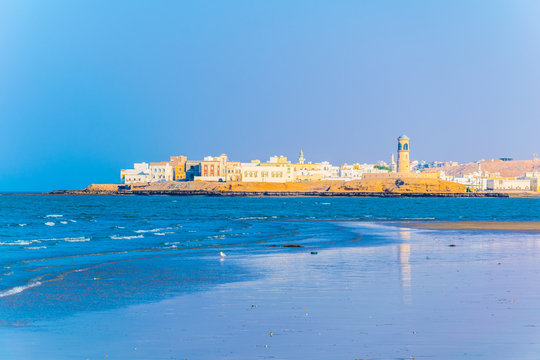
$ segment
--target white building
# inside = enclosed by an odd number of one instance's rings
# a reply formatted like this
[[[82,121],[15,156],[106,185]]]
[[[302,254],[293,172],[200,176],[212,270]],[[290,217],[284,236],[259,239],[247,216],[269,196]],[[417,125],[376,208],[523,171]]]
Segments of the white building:
[[[168,162],[157,162],[155,163],[150,163],[150,168],[151,182],[158,182],[173,181],[174,177],[174,167]]]
[[[125,184],[142,183],[147,183],[151,181],[151,177],[150,170],[148,163],[143,162],[141,163],[135,163],[133,169],[121,169],[121,179]]]
[[[496,179],[487,179],[487,190],[499,191],[503,190],[510,191],[531,191],[531,179],[524,179],[502,178]]]
[[[339,179],[340,173],[340,169],[338,166],[334,166],[328,162],[324,161],[320,163],[320,164],[322,175],[322,179],[325,180],[341,180]]]
[[[362,177],[363,171],[360,165],[361,164],[352,164],[354,165],[343,164],[340,169],[339,176],[342,180],[360,180]]]
[[[526,179],[530,179],[531,181],[531,190],[534,191],[540,191],[540,171],[535,171],[531,172],[526,172],[524,178]]]
[[[363,174],[368,173],[388,173],[388,170],[378,168],[379,166],[383,166],[387,167],[387,165],[371,164],[360,164],[356,163],[351,165],[343,164],[340,169],[339,175],[342,180],[348,180],[346,181],[355,180],[360,180]],[[387,164],[382,162],[381,162],[383,164]]]

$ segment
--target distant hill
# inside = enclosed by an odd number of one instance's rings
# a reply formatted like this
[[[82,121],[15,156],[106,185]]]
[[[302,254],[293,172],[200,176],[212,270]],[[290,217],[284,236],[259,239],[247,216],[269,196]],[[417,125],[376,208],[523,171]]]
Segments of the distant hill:
[[[493,173],[500,173],[501,176],[506,177],[515,177],[524,176],[525,172],[540,171],[540,160],[515,160],[511,161],[493,160],[487,160],[482,162],[481,163],[481,170]],[[430,169],[426,169],[426,172],[435,172],[444,171],[445,174],[451,176],[462,176],[477,171],[479,165],[475,162],[454,166],[447,166],[439,168]]]

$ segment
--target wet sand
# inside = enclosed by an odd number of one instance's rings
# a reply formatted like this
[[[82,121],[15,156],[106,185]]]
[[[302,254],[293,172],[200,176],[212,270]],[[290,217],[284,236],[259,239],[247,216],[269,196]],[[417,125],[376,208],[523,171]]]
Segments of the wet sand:
[[[540,263],[539,235],[531,233],[475,233],[464,237],[461,233],[442,231],[428,232],[359,222],[342,224],[362,235],[364,245],[338,248],[319,247],[294,249],[289,252],[255,254],[242,252],[222,258],[218,256],[205,257],[205,261],[213,261],[217,267],[228,266],[232,269],[248,269],[259,276],[241,281],[220,284],[159,301],[142,302],[134,305],[97,311],[81,311],[75,315],[37,322],[29,327],[0,328],[0,359],[76,359],[80,358],[99,359],[267,359],[353,359],[357,358],[386,359],[432,358],[437,359],[499,359],[504,358],[537,359],[540,352],[540,293],[537,286]],[[103,274],[90,271],[78,274],[86,278],[115,283]],[[46,295],[48,284],[34,290]]]
[[[531,232],[540,232],[540,221],[518,221],[514,222],[510,221],[480,221],[476,222],[472,221],[464,221],[462,222],[420,222],[408,224],[408,227],[421,229],[454,230],[495,230],[508,231]]]

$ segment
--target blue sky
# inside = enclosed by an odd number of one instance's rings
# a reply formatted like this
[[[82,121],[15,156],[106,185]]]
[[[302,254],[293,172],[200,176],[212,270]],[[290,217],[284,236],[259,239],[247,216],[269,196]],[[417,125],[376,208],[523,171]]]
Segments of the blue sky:
[[[539,151],[540,117],[540,2],[534,1],[307,1],[50,1],[46,2],[22,1],[0,2],[0,190],[45,190],[84,187],[91,183],[118,183],[120,169],[140,161],[159,161],[180,153],[197,160],[206,155],[226,153],[234,160],[266,159],[275,154],[296,157],[301,147],[309,161],[370,162],[389,159],[395,149],[397,136],[405,132],[411,139],[411,159],[468,161],[504,156],[527,160]]]

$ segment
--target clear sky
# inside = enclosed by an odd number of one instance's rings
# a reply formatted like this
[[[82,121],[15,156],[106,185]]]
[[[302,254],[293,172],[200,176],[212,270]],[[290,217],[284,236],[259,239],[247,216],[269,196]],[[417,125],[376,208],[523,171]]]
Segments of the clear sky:
[[[167,160],[169,156],[183,154],[193,159],[226,153],[234,160],[266,159],[276,153],[296,158],[301,147],[308,161],[359,162],[389,161],[399,135],[405,132],[411,139],[411,159],[468,161],[505,156],[528,160],[540,147],[540,2],[536,0],[437,1],[389,0],[355,1],[29,1],[0,1],[0,190],[46,190],[84,187],[91,183],[118,183],[120,168],[131,167],[133,162]]]

